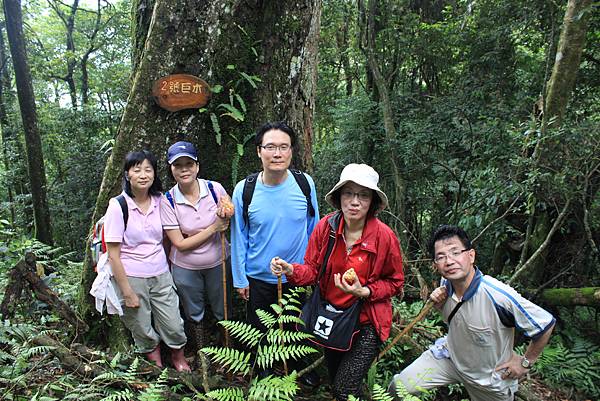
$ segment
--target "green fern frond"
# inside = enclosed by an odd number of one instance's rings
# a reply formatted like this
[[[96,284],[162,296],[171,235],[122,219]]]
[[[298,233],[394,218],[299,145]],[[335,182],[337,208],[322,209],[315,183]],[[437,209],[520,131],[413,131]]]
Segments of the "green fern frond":
[[[8,353],[1,349],[0,350],[0,363],[4,364],[5,362],[10,361],[14,361],[15,359],[15,358],[12,354]]]
[[[281,314],[283,310],[281,306],[277,304],[271,304],[270,306],[273,311],[274,311],[276,315],[281,315]]]
[[[278,318],[278,322],[280,322],[284,324],[288,324],[295,323],[304,326],[304,323],[302,319],[298,316],[294,315],[284,314],[285,315],[280,315]]]
[[[258,366],[262,368],[268,368],[272,367],[274,362],[292,359],[297,360],[309,354],[319,352],[310,346],[295,344],[284,345],[278,344],[271,344],[264,346],[259,346],[256,359]]]
[[[245,395],[242,389],[237,387],[228,387],[230,388],[219,389],[208,392],[206,395],[208,399],[212,399],[218,401],[246,401]]]
[[[124,390],[111,394],[108,396],[100,400],[101,401],[124,401],[133,400],[136,395],[129,389],[124,389]]]
[[[246,346],[250,348],[255,347],[258,343],[263,334],[260,330],[253,326],[247,323],[238,321],[222,321],[218,323],[226,328],[230,335],[236,339],[241,343]]]
[[[249,373],[251,366],[249,362],[251,355],[249,352],[245,352],[230,348],[210,347],[204,347],[201,351],[210,357],[212,361],[219,364],[228,369],[228,372],[240,373],[245,375]]]
[[[117,352],[110,362],[109,365],[112,369],[116,368],[121,359],[122,355],[121,352]]]
[[[296,383],[296,375],[294,371],[292,374],[282,377],[269,376],[261,380],[254,379],[249,390],[249,395],[248,399],[251,401],[292,401],[298,389],[298,385]]]
[[[290,304],[285,305],[284,309],[284,312],[292,312],[295,314],[299,315],[302,311],[303,310],[299,307],[295,305],[290,303]]]
[[[275,324],[277,322],[277,318],[270,313],[265,311],[261,309],[257,309],[256,313],[259,318],[260,322],[264,325],[267,330],[272,328]]]
[[[153,383],[141,393],[138,395],[137,400],[142,401],[162,401],[166,399],[165,394],[167,387],[166,383],[168,378],[168,372],[165,368],[161,373],[156,382]]]
[[[378,384],[374,384],[373,389],[373,400],[376,401],[394,401],[393,397],[388,394],[387,390]]]
[[[107,382],[119,380],[122,378],[122,374],[117,372],[111,372],[106,372],[101,374],[97,376],[92,379],[92,382]]]
[[[275,329],[267,332],[267,341],[272,344],[276,343],[280,343],[287,344],[295,342],[300,342],[313,336],[307,333],[302,332],[298,331],[292,331],[279,329]]]
[[[34,356],[37,356],[42,354],[46,354],[52,350],[56,348],[52,346],[34,346],[36,347],[26,348],[22,354],[24,358],[28,359]]]

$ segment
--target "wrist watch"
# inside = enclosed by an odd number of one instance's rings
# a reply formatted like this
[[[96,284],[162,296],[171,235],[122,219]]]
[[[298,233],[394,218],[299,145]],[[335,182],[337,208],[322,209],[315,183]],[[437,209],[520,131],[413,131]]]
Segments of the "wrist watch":
[[[532,363],[524,356],[522,356],[521,362],[521,366],[526,369],[530,369],[532,365]]]

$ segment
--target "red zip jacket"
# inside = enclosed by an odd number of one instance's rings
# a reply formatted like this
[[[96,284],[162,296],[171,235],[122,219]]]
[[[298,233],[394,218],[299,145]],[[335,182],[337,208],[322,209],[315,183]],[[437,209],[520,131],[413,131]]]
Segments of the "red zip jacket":
[[[359,246],[369,254],[370,264],[366,286],[370,289],[371,294],[362,305],[364,311],[375,328],[381,340],[385,341],[389,336],[392,322],[392,314],[391,297],[402,294],[404,282],[404,277],[401,252],[399,243],[393,231],[385,224],[375,217],[369,217],[365,224]],[[318,223],[310,237],[303,264],[293,264],[294,269],[292,275],[288,277],[289,282],[295,285],[311,285],[316,282],[326,252],[330,229],[337,233],[342,215],[339,211],[323,217]],[[328,275],[331,275],[331,256],[328,261],[324,275],[319,284],[322,295],[327,298],[325,291]],[[335,240],[334,249],[339,246],[346,247],[342,235],[338,233]]]

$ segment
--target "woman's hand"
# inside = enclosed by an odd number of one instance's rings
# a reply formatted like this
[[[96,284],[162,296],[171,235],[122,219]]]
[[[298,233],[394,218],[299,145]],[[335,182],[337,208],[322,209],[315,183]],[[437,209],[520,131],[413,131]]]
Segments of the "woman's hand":
[[[223,195],[219,200],[218,205],[217,216],[226,219],[230,219],[234,214],[234,206],[229,196],[225,195]]]
[[[123,293],[123,297],[125,302],[125,306],[131,308],[137,308],[140,306],[139,299],[136,294],[133,290]]]
[[[212,225],[213,230],[216,232],[222,232],[226,231],[229,226],[229,219],[217,216],[215,221]]]
[[[334,276],[334,282],[335,286],[344,292],[352,295],[359,298],[366,298],[370,296],[371,292],[369,288],[362,286],[359,280],[357,278],[352,284],[348,284],[345,280],[342,279],[342,274],[337,272]]]
[[[284,260],[276,256],[271,260],[270,264],[271,272],[278,277],[284,274],[287,276],[293,274],[293,265],[289,264]]]

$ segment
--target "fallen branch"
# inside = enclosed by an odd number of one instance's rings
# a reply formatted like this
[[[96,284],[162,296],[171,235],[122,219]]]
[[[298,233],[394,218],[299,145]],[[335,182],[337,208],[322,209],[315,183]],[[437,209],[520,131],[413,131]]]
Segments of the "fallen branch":
[[[14,291],[7,291],[1,306],[0,310],[5,318],[10,317],[13,311],[11,310],[10,305],[16,305],[19,298],[22,297],[25,287],[24,283],[27,282],[31,290],[37,299],[45,303],[49,306],[61,317],[73,325],[77,332],[87,332],[89,328],[87,324],[65,303],[46,285],[36,273],[36,258],[33,253],[27,252],[24,258],[15,265],[10,274],[10,281],[8,287],[16,286]]]
[[[378,354],[377,360],[381,359],[402,337],[409,333],[411,329],[427,315],[433,306],[433,301],[428,300],[420,312],[383,350]]]

